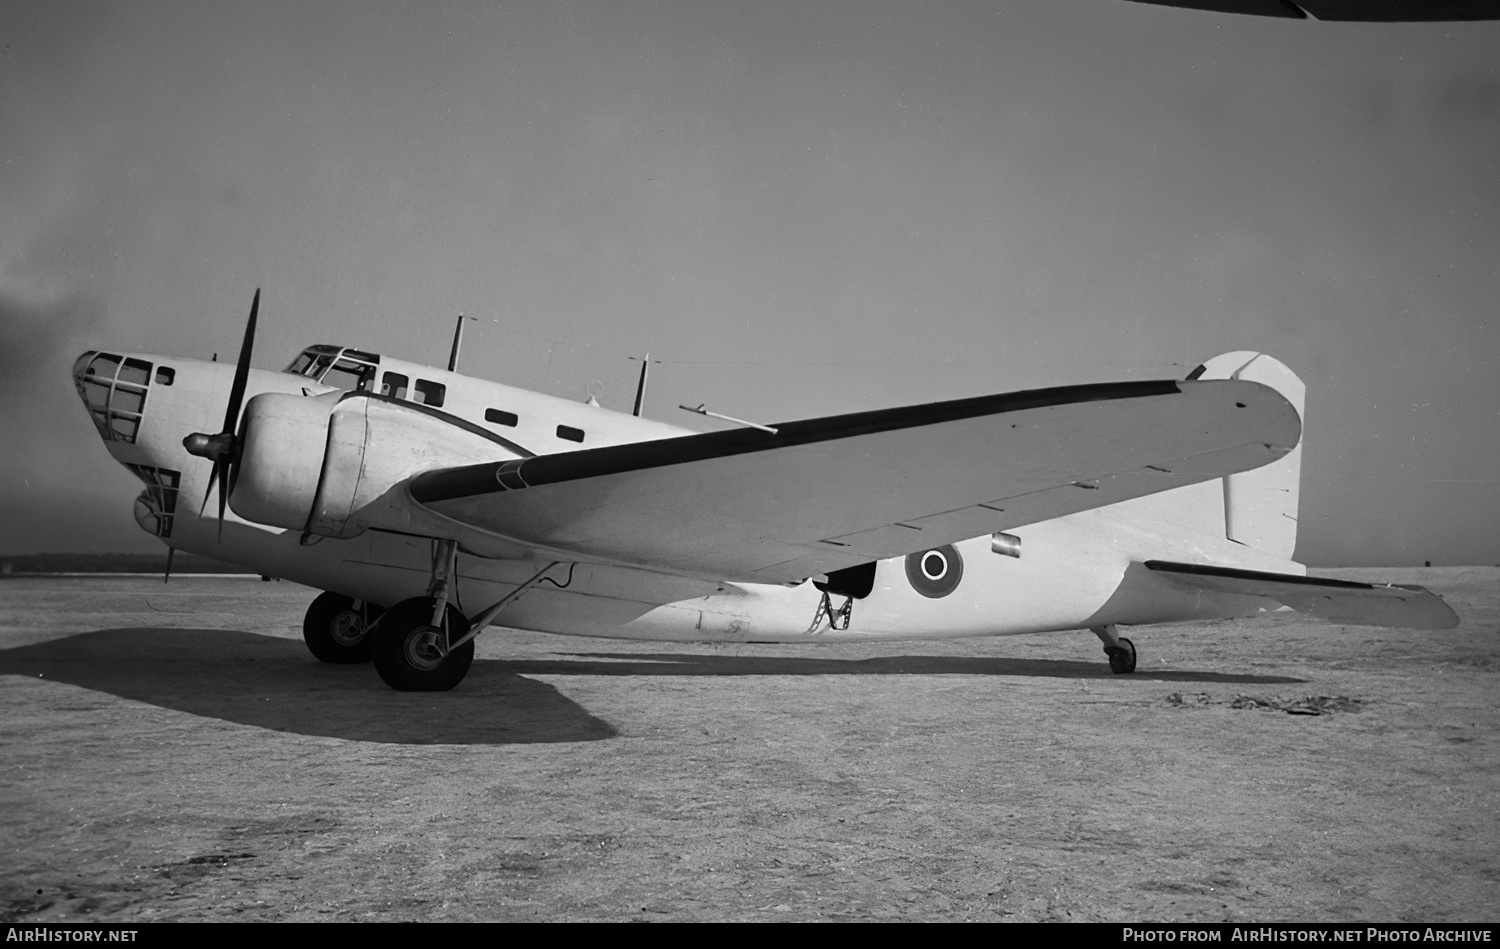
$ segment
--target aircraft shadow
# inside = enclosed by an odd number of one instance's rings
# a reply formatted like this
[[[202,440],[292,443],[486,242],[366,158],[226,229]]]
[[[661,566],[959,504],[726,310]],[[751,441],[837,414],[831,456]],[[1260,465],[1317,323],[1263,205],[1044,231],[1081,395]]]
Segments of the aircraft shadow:
[[[576,653],[565,659],[478,660],[461,686],[448,693],[399,693],[387,688],[368,665],[336,666],[315,661],[299,641],[230,630],[132,628],[95,631],[0,651],[0,674],[41,677],[197,715],[295,734],[397,744],[508,744],[588,741],[614,737],[617,731],[548,684],[528,677],[536,675],[617,676],[959,675],[1016,676],[1074,679],[1114,679],[1104,662],[911,655],[855,659],[709,655],[682,653]],[[1176,683],[1289,684],[1306,681],[1298,678],[1179,670],[1145,670],[1131,678]]]
[[[507,670],[485,669],[482,675],[471,674],[455,691],[444,693],[401,693],[388,689],[369,665],[335,666],[316,661],[301,642],[237,631],[135,628],[97,631],[0,651],[0,674],[41,677],[202,716],[291,733],[361,741],[406,744],[503,744],[589,741],[613,737],[617,731],[547,684]]]
[[[934,675],[945,674],[1115,680],[1146,680],[1177,683],[1296,684],[1307,680],[1283,676],[1143,668],[1125,678],[1111,673],[1106,661],[1092,662],[976,657],[907,655],[853,659],[705,655],[664,653],[651,654],[592,652],[568,654],[580,659],[538,660],[495,660],[475,663],[474,671],[495,669],[512,675],[697,676],[854,675]]]

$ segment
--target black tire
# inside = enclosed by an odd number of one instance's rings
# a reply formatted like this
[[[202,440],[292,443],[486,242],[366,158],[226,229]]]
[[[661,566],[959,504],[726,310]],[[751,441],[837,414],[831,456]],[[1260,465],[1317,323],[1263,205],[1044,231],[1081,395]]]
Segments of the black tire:
[[[371,658],[378,674],[387,685],[399,691],[444,691],[452,689],[465,677],[473,661],[474,644],[473,639],[440,658],[433,649],[433,640],[441,632],[430,625],[435,602],[433,597],[417,597],[397,603],[387,612],[371,638]],[[446,608],[445,619],[449,641],[461,639],[470,629],[468,621],[450,601]]]
[[[1111,671],[1116,674],[1125,674],[1134,673],[1136,666],[1136,651],[1132,641],[1122,636],[1119,640],[1120,647],[1110,647],[1105,650],[1108,656]]]
[[[304,621],[304,640],[311,653],[321,661],[333,664],[356,664],[370,661],[370,638],[364,631],[379,618],[383,611],[381,607],[365,602],[357,606],[354,598],[331,592],[325,592],[316,598],[307,610]]]

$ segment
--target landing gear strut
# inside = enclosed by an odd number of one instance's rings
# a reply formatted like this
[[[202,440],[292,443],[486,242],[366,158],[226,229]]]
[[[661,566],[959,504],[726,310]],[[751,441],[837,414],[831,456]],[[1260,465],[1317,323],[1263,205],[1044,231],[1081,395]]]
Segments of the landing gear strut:
[[[1091,627],[1091,631],[1095,633],[1104,644],[1104,651],[1108,657],[1111,671],[1116,674],[1126,674],[1134,672],[1136,667],[1136,650],[1130,639],[1119,636],[1117,627],[1112,624],[1101,627]]]
[[[332,592],[325,592],[316,598],[307,610],[304,621],[304,640],[311,653],[321,661],[333,664],[356,664],[370,661],[370,640],[369,631],[385,610],[377,605]]]
[[[475,616],[472,622],[449,600],[449,580],[457,574],[457,545],[454,541],[440,540],[435,545],[429,596],[406,599],[388,610],[372,633],[371,658],[382,680],[398,691],[444,691],[452,689],[464,678],[474,660],[474,638],[495,620],[501,611],[538,583],[557,562],[550,562],[510,593]]]
[[[449,581],[457,573],[457,544],[450,540],[438,540],[434,546],[429,596],[412,598],[396,603],[385,615],[372,636],[371,658],[380,677],[397,691],[448,691],[463,679],[472,664],[474,648],[468,621],[457,607],[449,602]]]

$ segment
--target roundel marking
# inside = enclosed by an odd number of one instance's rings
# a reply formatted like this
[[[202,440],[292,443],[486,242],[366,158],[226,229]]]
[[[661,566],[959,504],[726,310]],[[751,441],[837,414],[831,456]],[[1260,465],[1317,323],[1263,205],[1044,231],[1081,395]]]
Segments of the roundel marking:
[[[939,598],[947,596],[957,588],[963,576],[963,560],[953,545],[939,547],[908,555],[905,562],[906,575],[913,588],[922,595],[931,598]]]

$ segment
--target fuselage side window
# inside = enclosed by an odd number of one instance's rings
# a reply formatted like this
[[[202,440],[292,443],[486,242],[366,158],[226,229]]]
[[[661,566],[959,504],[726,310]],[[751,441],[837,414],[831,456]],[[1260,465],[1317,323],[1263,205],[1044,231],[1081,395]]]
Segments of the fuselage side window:
[[[418,379],[415,384],[415,390],[414,401],[434,407],[442,407],[444,400],[446,386],[426,380]]]
[[[563,425],[558,425],[556,431],[557,437],[563,439],[581,443],[584,441],[585,435],[583,430],[569,426]]]
[[[513,427],[517,426],[518,422],[518,416],[514,413],[492,408],[486,410],[485,417],[486,421],[491,423]]]
[[[379,394],[398,399],[406,399],[409,382],[408,377],[402,374],[391,372],[385,372]]]

